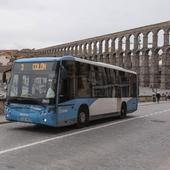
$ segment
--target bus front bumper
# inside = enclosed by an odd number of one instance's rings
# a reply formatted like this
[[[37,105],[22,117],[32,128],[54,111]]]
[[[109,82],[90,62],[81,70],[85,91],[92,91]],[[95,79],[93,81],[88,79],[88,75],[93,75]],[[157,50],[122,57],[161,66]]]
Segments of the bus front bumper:
[[[57,118],[56,113],[52,112],[48,112],[42,108],[38,107],[36,108],[35,106],[31,108],[32,107],[26,108],[22,107],[22,108],[10,106],[6,106],[5,111],[5,116],[8,121],[23,122],[27,123],[40,124],[50,126],[57,127]]]

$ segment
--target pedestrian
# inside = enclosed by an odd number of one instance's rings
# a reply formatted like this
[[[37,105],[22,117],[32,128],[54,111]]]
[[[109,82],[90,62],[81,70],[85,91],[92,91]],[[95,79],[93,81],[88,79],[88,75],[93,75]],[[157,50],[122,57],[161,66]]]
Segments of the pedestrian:
[[[167,101],[168,97],[168,92],[166,92],[165,95],[165,101]]]
[[[159,92],[156,93],[157,103],[159,103],[160,99],[161,96]]]
[[[156,96],[157,95],[153,94],[153,102],[156,102]]]
[[[170,100],[170,91],[168,95],[168,100]]]

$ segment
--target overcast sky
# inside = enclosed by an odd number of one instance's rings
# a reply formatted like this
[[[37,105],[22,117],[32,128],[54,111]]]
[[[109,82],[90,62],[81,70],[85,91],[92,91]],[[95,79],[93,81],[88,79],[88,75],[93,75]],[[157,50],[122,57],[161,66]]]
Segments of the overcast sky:
[[[40,48],[59,44],[82,39],[125,30],[142,26],[170,20],[170,0],[0,0],[0,49],[7,49]]]

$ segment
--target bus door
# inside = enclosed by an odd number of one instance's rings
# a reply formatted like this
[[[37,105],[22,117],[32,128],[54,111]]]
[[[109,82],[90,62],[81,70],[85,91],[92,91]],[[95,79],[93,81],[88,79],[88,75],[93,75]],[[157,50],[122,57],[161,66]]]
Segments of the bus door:
[[[120,89],[122,89],[120,85],[116,86],[116,94],[115,94],[117,101],[117,112],[120,112],[122,100],[122,90]]]

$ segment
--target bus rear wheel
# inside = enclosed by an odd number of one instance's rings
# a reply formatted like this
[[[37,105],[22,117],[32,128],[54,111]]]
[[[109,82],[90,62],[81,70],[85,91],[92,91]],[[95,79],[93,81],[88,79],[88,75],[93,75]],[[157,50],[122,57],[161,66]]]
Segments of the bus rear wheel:
[[[127,114],[127,108],[125,103],[122,103],[120,114],[120,117],[121,119],[126,118]]]
[[[88,111],[84,108],[80,108],[78,113],[77,122],[77,127],[80,128],[81,128],[87,125],[89,121],[89,115]]]

